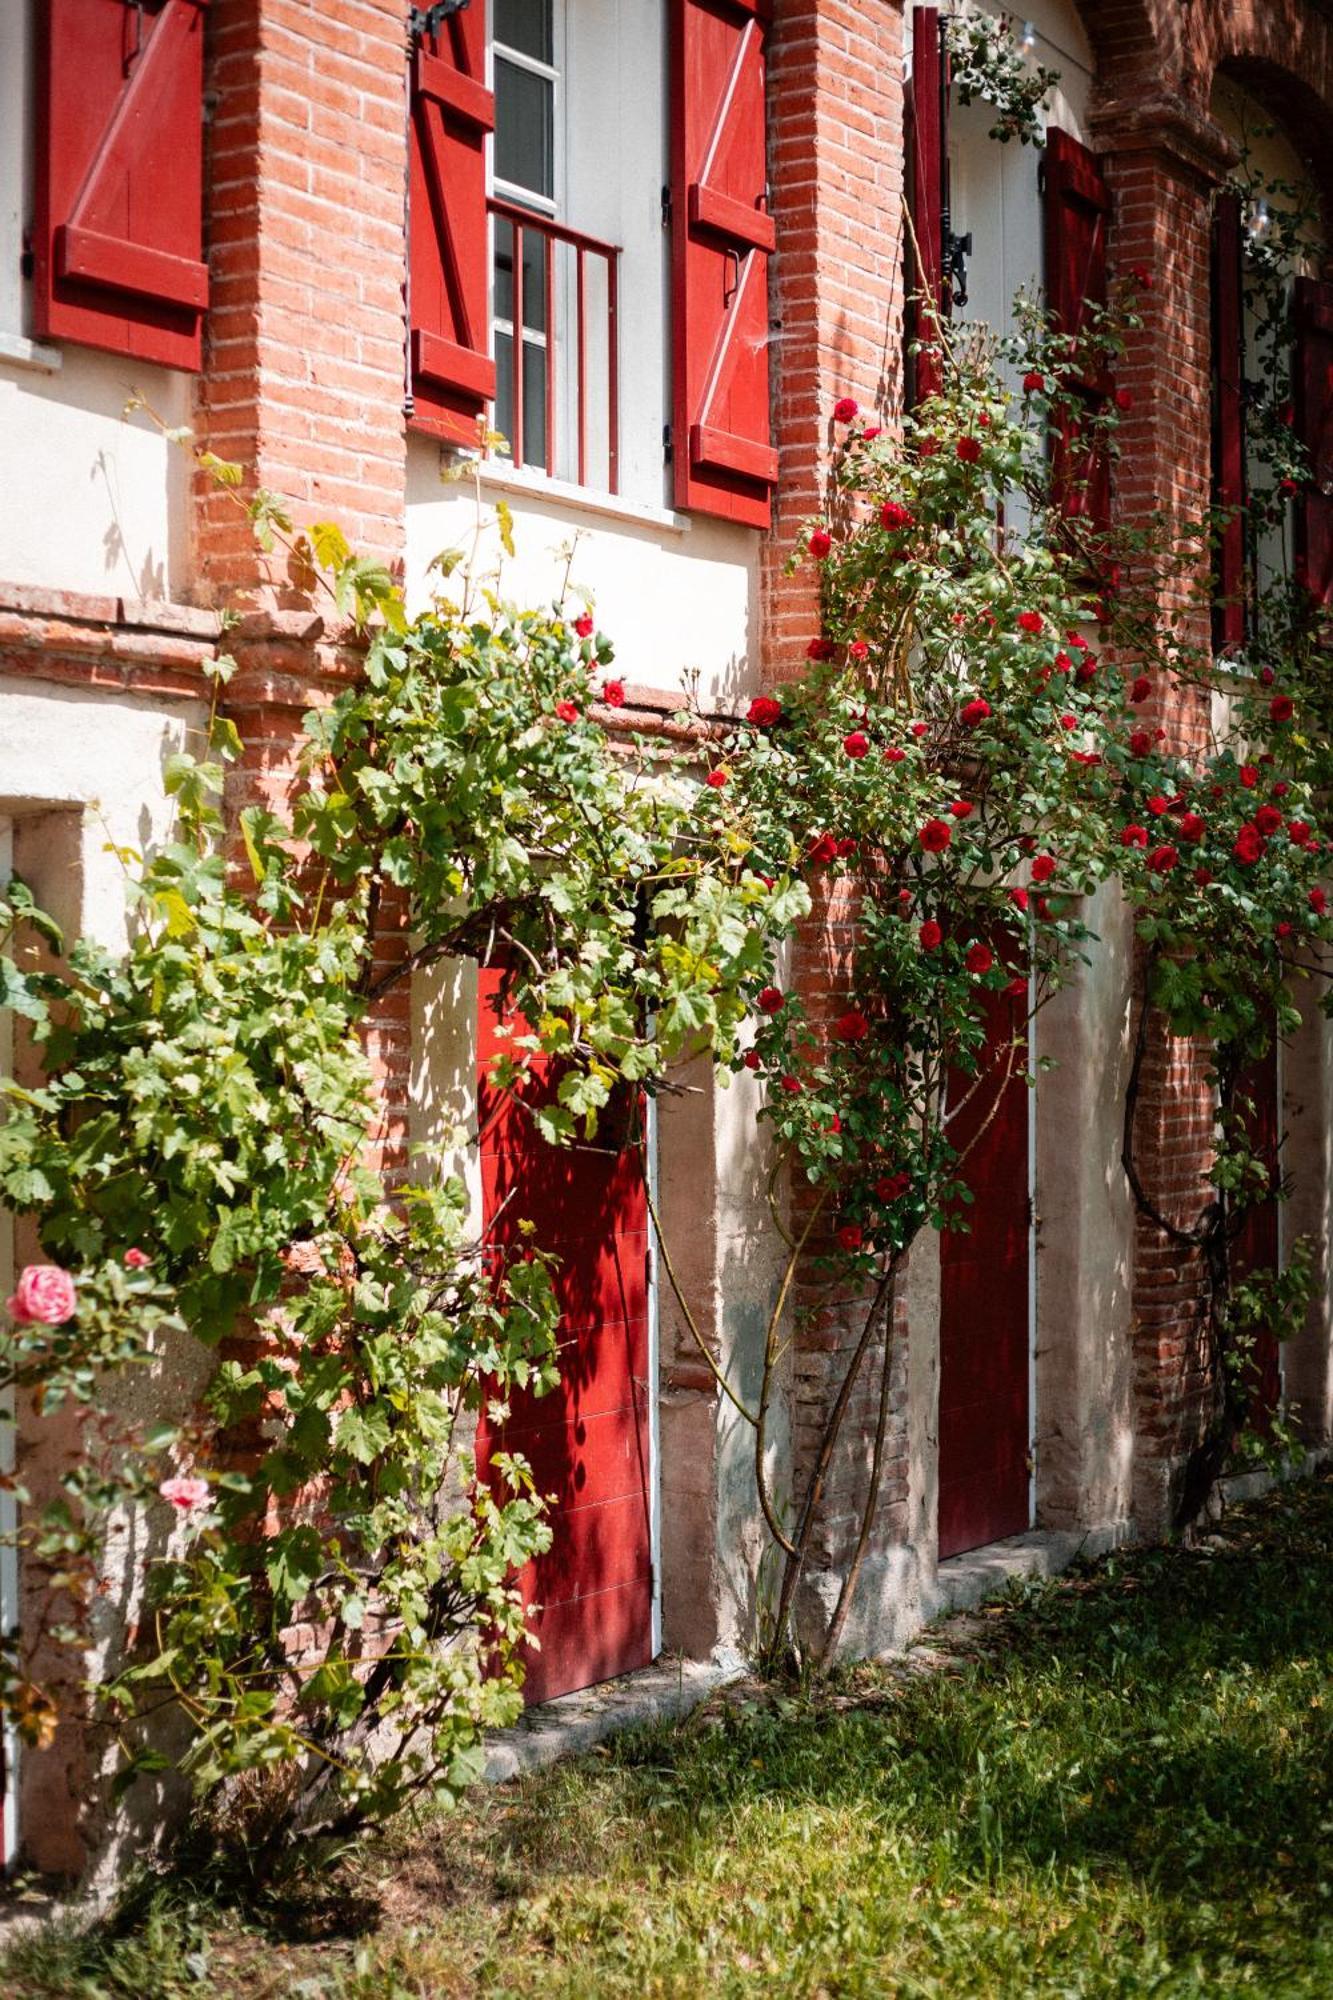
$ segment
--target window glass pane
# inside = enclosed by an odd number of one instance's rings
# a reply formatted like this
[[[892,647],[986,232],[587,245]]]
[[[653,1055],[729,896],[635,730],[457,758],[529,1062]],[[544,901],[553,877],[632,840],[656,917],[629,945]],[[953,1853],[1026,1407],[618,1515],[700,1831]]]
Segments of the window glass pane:
[[[522,232],[523,252],[523,320],[526,330],[542,333],[546,326],[545,239],[536,229],[524,228]],[[514,225],[500,215],[495,221],[494,314],[496,320],[513,322],[513,289]]]
[[[546,64],[553,62],[552,35],[552,0],[495,0],[494,23],[494,40]]]
[[[494,169],[496,178],[551,200],[554,196],[553,85],[547,80],[497,58],[495,64],[495,108]]]
[[[523,377],[524,403],[521,439],[515,432],[513,383],[514,349],[511,335],[497,332],[495,338],[495,356],[497,367],[497,391],[494,413],[495,428],[508,439],[514,462],[544,467],[546,455],[547,416],[546,409],[545,348],[528,341],[523,346]]]

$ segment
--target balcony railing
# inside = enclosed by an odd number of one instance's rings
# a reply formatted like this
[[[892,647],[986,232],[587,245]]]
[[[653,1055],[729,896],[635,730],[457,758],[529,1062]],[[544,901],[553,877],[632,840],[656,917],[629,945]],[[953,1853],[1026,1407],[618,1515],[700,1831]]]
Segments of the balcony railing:
[[[509,440],[514,466],[538,465],[550,475],[615,494],[619,491],[618,248],[508,200],[493,196],[488,203],[494,230],[494,341],[497,370],[495,425]]]

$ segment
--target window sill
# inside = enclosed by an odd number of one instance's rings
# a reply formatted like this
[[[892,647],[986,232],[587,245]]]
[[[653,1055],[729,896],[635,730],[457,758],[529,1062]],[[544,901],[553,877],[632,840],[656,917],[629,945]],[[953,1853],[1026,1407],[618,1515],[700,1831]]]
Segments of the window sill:
[[[564,509],[591,514],[632,525],[684,536],[693,526],[689,517],[670,509],[599,492],[556,479],[529,468],[516,469],[494,459],[480,461],[479,471],[482,487],[543,501]]]
[[[0,330],[0,362],[22,369],[49,374],[59,372],[62,366],[63,356],[58,347],[35,341],[16,333]]]

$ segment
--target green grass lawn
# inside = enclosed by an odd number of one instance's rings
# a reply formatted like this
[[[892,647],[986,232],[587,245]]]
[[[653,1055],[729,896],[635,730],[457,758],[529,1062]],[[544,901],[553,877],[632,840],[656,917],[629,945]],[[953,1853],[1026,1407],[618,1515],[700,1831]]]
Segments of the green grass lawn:
[[[468,1813],[402,1826],[349,1861],[322,1895],[241,1914],[159,1884],[108,1930],[40,1937],[0,1963],[3,2000],[169,2000],[208,1993],[210,2000],[418,2000],[418,1996],[869,1995],[1333,1995],[1333,1479],[1325,1477],[1230,1515],[1211,1548],[1136,1553],[1025,1593],[978,1621],[945,1671],[919,1676],[862,1668],[821,1693],[754,1687],[733,1692],[676,1729],[624,1738],[606,1752],[477,1799]]]

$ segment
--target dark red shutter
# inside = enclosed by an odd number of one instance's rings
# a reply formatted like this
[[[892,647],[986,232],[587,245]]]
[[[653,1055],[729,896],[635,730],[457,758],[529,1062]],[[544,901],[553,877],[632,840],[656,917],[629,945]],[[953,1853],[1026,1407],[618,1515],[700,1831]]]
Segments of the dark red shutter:
[[[939,10],[931,5],[914,8],[910,108],[905,124],[908,200],[913,232],[909,238],[909,304],[906,322],[908,343],[931,338],[936,316],[947,319],[950,307],[944,240],[944,220],[947,207],[947,59]],[[938,391],[942,380],[940,362],[928,352],[908,357],[908,403],[915,403]]]
[[[486,138],[494,124],[493,94],[486,86],[487,0],[473,0],[466,8],[445,18],[435,36],[423,38],[413,51],[411,83],[410,208],[410,345],[414,426],[449,441],[471,445],[478,441],[478,419],[495,396],[496,370],[490,351]]]
[[[1111,197],[1095,155],[1069,134],[1053,126],[1048,129],[1043,175],[1047,307],[1056,329],[1076,337],[1087,324],[1089,308],[1107,304],[1107,246]],[[1071,367],[1061,375],[1061,388],[1074,404],[1058,420],[1053,445],[1057,489],[1065,515],[1101,529],[1110,523],[1109,463],[1085,420],[1097,416],[1112,386],[1106,373]]]
[[[1241,205],[1239,195],[1225,190],[1217,196],[1213,222],[1212,253],[1213,505],[1225,519],[1214,554],[1213,644],[1218,652],[1244,644],[1246,634],[1246,477],[1243,390],[1244,368],[1244,312]]]
[[[208,271],[202,255],[203,117],[203,49],[206,0],[148,0],[136,7],[119,0],[49,0],[39,11],[38,106],[33,238],[35,331],[41,336],[69,339],[140,359],[191,369],[200,367],[202,316],[208,301]]]
[[[1311,463],[1310,482],[1297,509],[1296,550],[1298,571],[1322,605],[1333,603],[1333,283],[1298,277],[1294,297],[1296,333],[1294,399],[1297,433],[1309,452]]]
[[[671,170],[674,345],[673,463],[675,504],[755,526],[767,526],[779,461],[770,441],[768,264],[776,233],[766,206],[765,53],[769,0],[672,0],[672,121]]]

